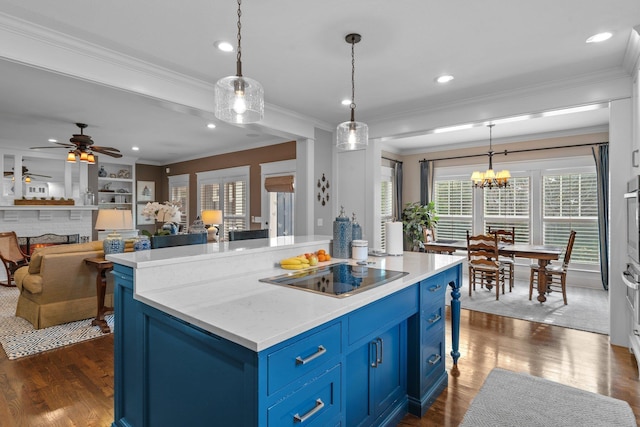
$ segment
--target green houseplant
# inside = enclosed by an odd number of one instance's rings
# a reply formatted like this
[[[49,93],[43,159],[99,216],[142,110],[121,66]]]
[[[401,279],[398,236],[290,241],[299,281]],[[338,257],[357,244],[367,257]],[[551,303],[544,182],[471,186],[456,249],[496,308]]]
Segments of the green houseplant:
[[[436,214],[435,203],[430,201],[426,206],[418,202],[406,203],[402,213],[403,230],[405,237],[405,241],[407,245],[407,249],[417,251],[424,248],[425,231],[429,231],[432,233],[435,226],[439,218]]]

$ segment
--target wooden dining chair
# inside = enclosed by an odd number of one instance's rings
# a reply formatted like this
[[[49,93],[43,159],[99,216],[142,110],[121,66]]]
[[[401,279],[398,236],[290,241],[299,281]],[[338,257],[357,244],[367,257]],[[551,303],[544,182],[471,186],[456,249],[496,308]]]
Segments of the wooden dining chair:
[[[0,232],[0,258],[6,270],[7,282],[0,282],[0,285],[10,287],[15,286],[14,277],[15,271],[20,267],[28,265],[29,261],[29,256],[22,251],[18,243],[18,239],[15,232],[11,231],[12,232]]]
[[[511,227],[511,229],[505,229],[507,228],[499,229],[494,227],[488,226],[488,233],[497,235],[499,243],[510,244],[512,245],[515,244],[515,227]],[[505,275],[508,274],[509,284],[511,290],[514,286],[515,257],[515,255],[508,256],[500,255],[499,258],[500,263],[505,267]]]
[[[467,247],[469,278],[469,297],[476,286],[476,282],[479,281],[481,287],[486,287],[490,290],[494,285],[496,289],[496,300],[499,300],[500,287],[505,294],[505,281],[504,266],[500,264],[499,259],[498,239],[496,234],[492,234],[470,235],[467,230]]]
[[[566,280],[567,272],[575,239],[576,234],[575,230],[571,230],[568,242],[561,265],[547,265],[545,271],[547,282],[546,292],[550,293],[554,291],[560,291],[562,292],[564,304],[567,305],[566,284]],[[530,279],[529,300],[532,300],[533,288],[538,289],[538,264],[531,264]]]

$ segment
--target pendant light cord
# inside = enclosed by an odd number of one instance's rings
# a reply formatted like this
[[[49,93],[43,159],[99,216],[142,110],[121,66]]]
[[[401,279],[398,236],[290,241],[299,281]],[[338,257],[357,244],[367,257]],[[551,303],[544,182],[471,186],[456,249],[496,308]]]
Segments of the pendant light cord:
[[[242,77],[241,51],[241,27],[242,29],[241,20],[241,0],[238,0],[238,4],[237,17],[238,15],[237,27],[238,31],[237,36],[237,75],[238,77]]]
[[[353,38],[351,44],[351,49],[352,63],[351,61],[352,69],[351,77],[352,81],[352,96],[350,108],[351,108],[351,122],[355,122],[354,113],[356,105],[355,104],[355,48],[355,38]]]

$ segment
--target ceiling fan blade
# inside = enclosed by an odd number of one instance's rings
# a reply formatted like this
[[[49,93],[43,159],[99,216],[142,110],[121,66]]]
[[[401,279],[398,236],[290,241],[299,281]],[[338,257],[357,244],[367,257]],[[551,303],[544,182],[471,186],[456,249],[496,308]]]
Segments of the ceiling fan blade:
[[[99,153],[107,155],[115,158],[119,158],[122,157],[122,154],[117,153],[100,149],[96,149],[95,147],[91,147],[91,150],[96,152]]]
[[[35,174],[29,173],[28,175],[31,177],[36,177],[47,178],[51,178],[53,177],[39,174]]]
[[[77,146],[72,144],[67,144],[57,143],[61,145],[57,146],[48,146],[34,147],[30,147],[30,149],[41,149],[60,148],[74,148]]]
[[[91,146],[92,151],[93,150],[104,150],[116,152],[120,152],[120,150],[116,148],[112,147],[96,146]]]

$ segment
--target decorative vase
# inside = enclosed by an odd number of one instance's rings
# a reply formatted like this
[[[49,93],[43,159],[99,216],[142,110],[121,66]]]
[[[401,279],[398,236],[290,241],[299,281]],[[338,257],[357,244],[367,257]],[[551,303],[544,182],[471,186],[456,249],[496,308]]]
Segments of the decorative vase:
[[[143,235],[144,236],[140,236],[135,239],[133,249],[134,247],[134,251],[138,251],[149,250],[151,249],[151,242],[147,236]]]
[[[101,177],[107,177],[107,172],[104,168],[104,166],[100,166],[100,168],[98,172],[98,176]]]
[[[178,233],[178,224],[177,224],[174,222],[167,222],[163,224],[162,229],[165,230],[170,231],[168,232],[172,235],[174,235]]]

